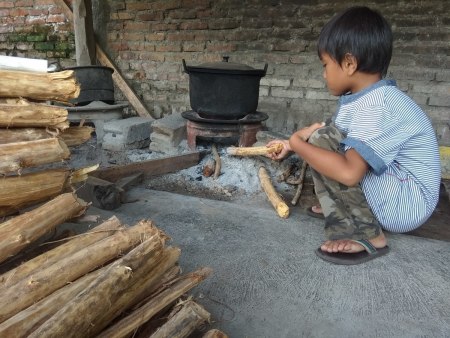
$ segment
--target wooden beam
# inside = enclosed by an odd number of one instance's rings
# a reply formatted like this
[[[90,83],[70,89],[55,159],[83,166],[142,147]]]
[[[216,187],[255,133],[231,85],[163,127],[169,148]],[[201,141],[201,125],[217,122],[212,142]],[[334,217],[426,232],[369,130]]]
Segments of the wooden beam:
[[[147,109],[142,101],[128,84],[112,61],[103,50],[100,45],[96,42],[96,55],[99,62],[104,66],[112,68],[114,71],[112,75],[113,80],[118,87],[123,93],[132,106],[139,116],[144,117],[151,117],[155,119],[156,117],[152,115]],[[61,7],[65,15],[69,20],[69,21],[73,21],[73,13],[70,7],[66,4],[64,0],[54,0],[55,4]]]
[[[97,170],[91,173],[91,175],[111,182],[115,182],[121,178],[137,173],[142,172],[145,177],[160,175],[185,169],[198,164],[203,155],[201,152],[193,152],[187,154],[172,156],[133,163],[125,165],[121,165]]]

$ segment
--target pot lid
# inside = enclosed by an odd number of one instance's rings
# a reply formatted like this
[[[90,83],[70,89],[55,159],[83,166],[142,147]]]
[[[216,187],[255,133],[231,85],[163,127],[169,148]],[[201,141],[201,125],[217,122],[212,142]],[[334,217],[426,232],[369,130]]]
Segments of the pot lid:
[[[250,66],[243,64],[231,62],[229,62],[229,56],[223,56],[223,58],[221,62],[214,62],[204,63],[196,67],[215,69],[228,70],[254,70],[254,68]]]

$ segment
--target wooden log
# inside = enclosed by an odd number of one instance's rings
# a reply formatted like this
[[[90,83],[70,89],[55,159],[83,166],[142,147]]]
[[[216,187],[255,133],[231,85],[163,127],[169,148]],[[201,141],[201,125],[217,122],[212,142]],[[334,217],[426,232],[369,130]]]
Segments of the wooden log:
[[[91,138],[94,128],[89,126],[83,126],[81,127],[70,127],[60,132],[56,132],[43,128],[18,128],[0,129],[0,144],[19,142],[33,141],[37,140],[57,137],[63,140],[67,146],[76,146],[86,142]]]
[[[111,304],[103,312],[96,315],[94,322],[96,326],[88,328],[87,336],[95,337],[104,329],[116,318],[121,314],[126,312],[141,300],[152,294],[159,285],[167,272],[172,269],[178,260],[180,255],[180,248],[167,248],[159,257],[155,257],[153,262],[149,259],[140,265],[138,269],[133,269],[133,277],[126,289],[124,289],[114,302],[110,299]]]
[[[226,152],[230,155],[239,156],[247,156],[264,155],[268,155],[268,154],[280,152],[283,147],[284,146],[280,143],[277,144],[270,147],[263,146],[251,147],[228,147]]]
[[[275,209],[278,215],[283,218],[287,218],[289,215],[289,208],[285,202],[284,202],[276,191],[271,181],[266,169],[262,165],[259,169],[259,177],[261,185],[267,196],[269,200]]]
[[[38,256],[33,259],[28,261],[0,276],[0,289],[13,285],[21,280],[30,276],[37,270],[44,269],[73,254],[84,248],[105,238],[113,234],[120,229],[123,230],[120,220],[115,216],[112,217],[89,231],[74,238],[68,242],[61,245]]]
[[[213,178],[216,179],[219,177],[221,169],[221,160],[215,144],[213,144],[212,147],[212,153],[214,158],[215,164],[214,170],[214,174]]]
[[[18,216],[0,224],[0,262],[17,253],[34,241],[58,225],[71,218],[83,214],[87,206],[83,201],[77,198],[71,193],[67,193],[59,196],[39,207],[31,211]]]
[[[70,302],[62,308],[28,337],[85,337],[96,336],[92,331],[97,331],[102,329],[102,324],[98,324],[98,317],[105,317],[105,313],[111,312],[111,308],[121,296],[142,274],[136,273],[141,269],[146,272],[150,271],[162,250],[162,240],[158,240],[154,238],[150,238],[135,248],[122,258],[113,263],[110,267]]]
[[[115,182],[119,179],[129,175],[141,172],[147,177],[157,175],[173,172],[193,166],[198,164],[203,154],[200,152],[194,152],[186,154],[171,156],[139,162],[123,165],[100,169],[92,173],[92,176],[95,176],[111,182]]]
[[[15,101],[9,100],[7,104],[0,104],[0,127],[10,128],[13,127],[41,127],[45,128],[47,127],[62,130],[67,129],[69,126],[67,109],[57,106],[30,102],[24,99],[16,99]]]
[[[86,171],[90,170],[92,171],[96,169],[96,166],[93,167],[83,168],[72,171],[68,169],[50,169],[34,173],[12,176],[7,176],[0,178],[0,190],[3,194],[0,194],[0,216],[4,216],[13,214],[17,212],[22,208],[51,199],[69,189],[73,182],[78,182],[88,178]]]
[[[36,166],[61,161],[70,157],[70,152],[64,142],[55,138],[50,139],[36,140],[37,141],[20,142],[4,144],[0,144],[0,174],[5,174],[18,171],[23,168]]]
[[[3,298],[0,298],[0,322],[2,322],[34,303],[47,296],[64,285],[73,281],[100,266],[133,248],[143,241],[160,232],[151,222],[143,221],[134,226],[122,231],[118,231],[114,234],[100,241],[82,249],[45,269],[39,269],[32,276],[21,280],[15,284],[2,289]]]
[[[160,327],[155,333],[150,336],[150,338],[163,338],[167,337],[178,338],[183,338],[187,337],[191,334],[201,325],[210,321],[210,313],[203,308],[202,306],[191,300],[186,301],[177,306],[176,313],[170,315],[170,317],[165,324]]]
[[[185,293],[197,285],[211,274],[212,270],[209,268],[202,268],[194,272],[181,277],[172,286],[158,294],[141,307],[126,317],[116,323],[97,336],[100,338],[113,338],[124,337],[149,320],[162,309],[173,302]]]
[[[96,278],[106,270],[110,266],[107,266],[89,273],[72,283],[70,283],[34,304],[13,316],[7,320],[0,324],[0,336],[5,337],[26,338],[49,318],[70,301],[79,293],[88,287]]]
[[[80,85],[78,84],[73,70],[68,70],[51,73],[40,73],[20,71],[0,70],[0,97],[24,97],[35,100],[47,101],[48,100],[68,103],[70,100],[78,97],[80,93]]]
[[[201,337],[204,338],[228,338],[228,336],[226,334],[219,330],[215,329],[212,329],[208,331]]]

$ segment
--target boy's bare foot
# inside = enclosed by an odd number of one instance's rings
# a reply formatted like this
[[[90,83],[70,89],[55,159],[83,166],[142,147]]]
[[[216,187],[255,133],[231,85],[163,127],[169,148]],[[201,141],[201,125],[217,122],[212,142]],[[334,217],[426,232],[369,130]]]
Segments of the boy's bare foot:
[[[313,205],[311,208],[311,210],[315,213],[319,214],[323,214],[323,211],[320,205]]]
[[[335,253],[339,252],[344,253],[356,253],[360,252],[365,251],[365,248],[361,245],[353,241],[343,239],[345,240],[335,240],[331,241],[331,240],[324,242],[320,248],[323,251],[331,253]],[[387,239],[382,232],[380,235],[374,238],[368,240],[374,247],[378,249],[383,248],[387,245]]]

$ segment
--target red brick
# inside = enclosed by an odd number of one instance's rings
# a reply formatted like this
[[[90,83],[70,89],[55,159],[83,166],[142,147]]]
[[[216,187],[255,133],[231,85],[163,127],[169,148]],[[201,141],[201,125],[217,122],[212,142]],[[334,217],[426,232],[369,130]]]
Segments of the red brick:
[[[127,2],[125,3],[127,11],[128,10],[146,10],[151,8],[151,4],[147,2]]]
[[[191,21],[187,22],[182,22],[180,25],[180,29],[183,30],[203,30],[208,28],[208,24],[206,22],[194,21]]]
[[[61,23],[66,21],[66,17],[62,14],[58,14],[56,15],[49,15],[47,18],[47,22],[50,23]]]
[[[0,8],[13,8],[14,6],[14,2],[12,1],[0,1]]]
[[[163,41],[165,38],[165,33],[161,33],[163,32],[159,33],[154,33],[146,34],[145,36],[145,40],[148,41]]]
[[[32,0],[18,0],[13,3],[15,3],[15,7],[32,7],[34,5],[34,1]]]
[[[181,50],[181,45],[179,44],[168,44],[166,45],[159,45],[155,46],[155,51],[158,52],[180,52]]]
[[[168,0],[164,1],[157,1],[152,4],[151,9],[156,10],[163,10],[176,9],[181,7],[181,1],[179,0]]]
[[[141,12],[136,15],[136,19],[138,20],[147,21],[159,21],[163,19],[164,17],[163,12],[151,12],[147,13]]]
[[[32,17],[27,17],[25,22],[26,22],[27,25],[45,25],[46,23],[46,18],[44,17],[38,17],[30,16]]]
[[[123,37],[126,41],[144,41],[144,34],[142,33],[125,33],[124,32]]]
[[[185,41],[194,40],[195,38],[195,37],[194,33],[168,33],[166,39],[168,41]]]

